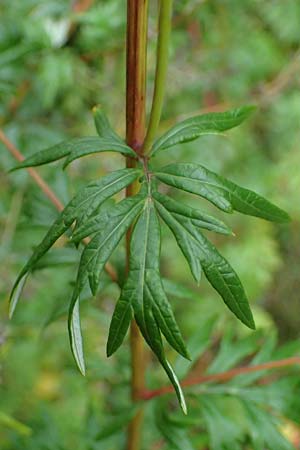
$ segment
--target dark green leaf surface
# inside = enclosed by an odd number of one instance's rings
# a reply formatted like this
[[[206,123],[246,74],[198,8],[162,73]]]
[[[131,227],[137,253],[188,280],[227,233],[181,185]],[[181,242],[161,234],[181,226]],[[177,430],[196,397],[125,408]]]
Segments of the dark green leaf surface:
[[[179,384],[175,374],[165,357],[161,335],[161,331],[171,345],[182,355],[188,357],[182,337],[163,289],[159,271],[160,245],[160,227],[153,204],[152,199],[147,198],[144,209],[135,226],[131,237],[129,273],[113,316],[108,339],[107,352],[108,356],[114,353],[121,344],[129,325],[129,305],[133,310],[135,318],[144,337],[164,368],[174,387],[183,410],[186,411],[185,401]]]
[[[167,196],[163,195],[158,192],[154,192],[153,197],[165,207],[170,213],[174,213],[190,219],[193,224],[197,227],[218,233],[227,235],[231,235],[233,234],[229,227],[221,221],[213,217],[198,210],[183,204]]]
[[[79,146],[75,148],[69,154],[65,162],[64,163],[63,168],[66,168],[69,164],[75,160],[91,154],[99,153],[104,152],[117,152],[127,156],[136,157],[135,152],[129,147],[126,144],[117,142],[115,140],[106,138],[106,139],[99,138],[95,137],[96,138],[88,138],[92,141],[87,145],[87,144],[83,146]]]
[[[126,199],[121,202],[101,220],[101,218],[96,223],[99,231],[93,238],[83,251],[78,271],[79,275],[82,273],[88,276],[93,294],[96,293],[101,273],[108,259],[133,221],[142,210],[145,198],[142,194]]]
[[[218,134],[235,127],[239,125],[248,118],[255,108],[252,105],[232,110],[226,112],[218,113],[210,113],[201,115],[187,119],[175,125],[157,140],[154,144],[150,155],[153,155],[159,151],[166,149],[177,144],[181,144],[187,142],[192,141],[203,135],[212,134]]]
[[[177,242],[188,262],[195,279],[199,280],[201,270],[201,266],[208,280],[221,296],[228,307],[244,324],[251,328],[255,328],[253,318],[245,292],[241,283],[236,273],[225,259],[221,256],[217,250],[194,225],[191,220],[177,214],[172,214],[160,203],[156,200],[156,207],[161,216],[175,236]]]
[[[288,214],[258,194],[250,190],[243,188],[205,168],[203,166],[191,163],[178,163],[169,165],[163,168],[155,173],[156,177],[161,181],[169,185],[200,196],[208,200],[223,211],[227,212],[238,211],[244,214],[255,216],[276,222],[285,222],[289,220]]]
[[[112,139],[102,139],[95,136],[89,137],[75,138],[71,140],[62,142],[38,152],[27,158],[22,162],[10,170],[12,171],[28,167],[39,166],[53,162],[63,158],[69,156],[65,165],[69,164],[73,160],[86,155],[93,153],[108,151],[118,152],[126,155],[135,157],[136,156],[133,150],[123,143],[119,143]]]
[[[186,259],[190,267],[191,272],[195,280],[199,284],[200,282],[202,269],[201,266],[201,261],[199,249],[199,245],[197,241],[193,236],[189,236],[181,225],[179,221],[158,201],[156,201],[156,207],[161,217],[172,231],[176,239],[177,243]]]
[[[135,196],[126,198],[112,207],[103,211],[100,210],[99,214],[91,217],[87,220],[79,227],[73,232],[72,239],[73,242],[77,243],[86,237],[94,234],[100,230],[103,230],[109,223],[112,220],[116,222],[126,214],[130,212],[131,208],[135,208],[138,203],[142,204],[143,199],[145,199],[146,193],[142,192]]]
[[[80,329],[78,305],[80,295],[88,278],[89,279],[92,292],[95,294],[99,283],[100,276],[109,257],[117,246],[131,224],[142,209],[145,198],[143,194],[123,200],[114,209],[105,219],[100,230],[86,247],[83,251],[79,265],[76,283],[74,289],[69,311],[69,333],[72,352],[79,368],[83,372],[84,363],[82,351],[82,341]],[[131,310],[127,313],[127,317],[131,318]]]
[[[108,119],[105,113],[100,105],[96,105],[93,109],[94,122],[98,135],[102,138],[113,140],[120,143],[124,143],[124,142],[113,129],[110,124]]]
[[[70,202],[65,208],[50,228],[44,239],[36,248],[33,254],[21,271],[14,285],[11,296],[10,305],[10,315],[12,315],[20,294],[19,283],[24,280],[23,276],[28,272],[34,269],[35,265],[40,259],[52,246],[62,234],[66,232],[80,214],[85,213],[86,215],[90,214],[102,204],[105,200],[121,190],[134,181],[140,174],[139,169],[121,169],[121,170],[113,172],[101,178],[100,180],[92,182],[82,189]]]

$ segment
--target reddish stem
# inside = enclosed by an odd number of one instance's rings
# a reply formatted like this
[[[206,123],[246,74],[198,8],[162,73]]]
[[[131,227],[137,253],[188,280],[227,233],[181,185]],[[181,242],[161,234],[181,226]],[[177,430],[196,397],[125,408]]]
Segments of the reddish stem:
[[[239,367],[228,371],[215,374],[207,375],[195,378],[189,378],[181,382],[182,387],[189,387],[205,383],[214,382],[226,382],[239,375],[246,374],[259,371],[268,370],[276,368],[281,368],[295,365],[300,363],[300,357],[290,357],[290,358],[274,361],[264,363],[256,365],[245,367]],[[154,390],[148,391],[144,391],[140,397],[143,400],[149,400],[155,397],[167,394],[173,392],[173,386],[167,386],[162,388]]]

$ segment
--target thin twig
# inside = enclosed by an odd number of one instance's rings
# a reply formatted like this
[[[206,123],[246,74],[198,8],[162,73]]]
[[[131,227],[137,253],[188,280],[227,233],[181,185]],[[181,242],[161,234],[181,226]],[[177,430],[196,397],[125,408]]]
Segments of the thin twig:
[[[46,196],[60,213],[64,208],[64,206],[49,186],[42,177],[38,174],[36,170],[32,168],[26,168],[29,174],[40,188]],[[17,161],[21,162],[25,159],[21,152],[20,152],[8,138],[0,128],[0,140]],[[113,282],[117,282],[118,277],[116,271],[110,263],[105,264],[105,269],[108,274]],[[86,244],[90,241],[85,238],[84,243]]]
[[[295,365],[300,364],[300,357],[296,357],[292,357],[275,361],[268,362],[256,365],[244,367],[238,367],[228,371],[214,374],[206,375],[200,377],[194,378],[189,378],[181,382],[182,387],[189,387],[211,382],[226,382],[239,375],[260,371],[286,367]],[[145,400],[149,400],[155,397],[163,395],[174,391],[172,386],[167,386],[162,388],[150,391],[146,391],[141,395],[141,399]]]

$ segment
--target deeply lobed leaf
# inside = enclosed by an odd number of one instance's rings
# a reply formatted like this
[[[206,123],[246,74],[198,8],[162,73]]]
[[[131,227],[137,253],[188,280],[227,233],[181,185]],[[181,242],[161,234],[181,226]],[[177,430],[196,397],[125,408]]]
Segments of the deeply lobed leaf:
[[[77,364],[81,371],[84,366],[83,348],[79,320],[79,297],[88,279],[89,279],[91,289],[94,295],[96,293],[102,272],[106,263],[133,221],[142,210],[145,199],[145,193],[143,189],[140,194],[123,200],[96,222],[98,228],[98,232],[83,251],[80,261],[77,277],[70,305],[68,322],[70,341],[72,351]],[[131,317],[131,310],[130,314],[129,321]]]
[[[197,281],[199,281],[202,268],[208,280],[221,296],[228,307],[244,324],[251,328],[255,328],[254,321],[244,289],[237,275],[225,258],[222,257],[216,249],[193,223],[191,219],[185,217],[168,211],[163,204],[158,201],[156,195],[156,206],[159,213],[174,235],[178,244],[187,260],[190,266],[192,273]]]
[[[150,196],[146,201],[143,211],[136,224],[132,233],[130,249],[129,273],[118,302],[111,322],[106,354],[110,355],[115,352],[122,342],[128,329],[131,317],[131,309],[133,310],[136,321],[145,339],[161,363],[174,387],[183,410],[186,411],[184,397],[174,371],[166,359],[162,342],[161,331],[172,347],[184,357],[188,357],[187,351],[163,288],[159,270],[160,246],[160,227],[152,200]]]
[[[22,290],[18,288],[23,279],[26,274],[34,269],[35,265],[45,253],[49,250],[59,237],[65,233],[79,216],[84,212],[87,216],[100,206],[105,200],[120,191],[139,177],[141,173],[139,169],[122,169],[111,173],[103,177],[99,180],[90,183],[80,191],[68,204],[50,228],[43,240],[36,248],[33,254],[21,271],[13,287],[10,300],[10,316],[12,315]]]

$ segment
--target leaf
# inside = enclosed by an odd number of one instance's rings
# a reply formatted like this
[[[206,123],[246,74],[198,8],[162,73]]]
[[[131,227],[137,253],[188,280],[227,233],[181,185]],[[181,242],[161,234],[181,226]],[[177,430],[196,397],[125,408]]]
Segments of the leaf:
[[[178,220],[176,220],[176,216],[173,216],[158,200],[157,196],[153,198],[157,199],[156,200],[155,205],[161,217],[174,234],[176,240],[178,245],[186,259],[190,267],[191,272],[195,280],[199,284],[200,282],[202,269],[201,266],[200,254],[198,241],[194,237],[189,235],[184,229]]]
[[[169,295],[176,298],[187,300],[194,300],[199,297],[199,293],[177,282],[172,282],[174,281],[164,278],[162,280],[164,289],[167,295]]]
[[[117,302],[114,311],[111,321],[110,326],[108,340],[107,342],[106,353],[109,358],[121,345],[126,335],[131,322],[132,316],[132,308],[131,304],[125,296],[121,296]]]
[[[12,430],[20,435],[27,437],[31,435],[33,430],[29,427],[16,419],[10,415],[9,415],[2,411],[0,411],[0,423],[2,427],[6,427]]]
[[[245,358],[253,353],[257,348],[260,336],[260,333],[258,332],[249,335],[244,338],[233,339],[233,330],[229,329],[223,336],[221,341],[219,350],[217,355],[206,371],[210,374],[223,372],[229,370],[237,365]]]
[[[107,349],[108,356],[114,353],[121,344],[129,324],[129,305],[133,310],[135,319],[146,341],[153,351],[164,368],[175,389],[183,411],[187,411],[183,395],[175,373],[166,359],[162,343],[161,332],[163,333],[170,344],[179,353],[184,357],[188,356],[182,337],[163,289],[159,271],[160,245],[160,229],[158,219],[150,196],[146,201],[143,211],[138,220],[132,233],[130,247],[129,273],[121,293],[110,327]],[[115,337],[116,329],[119,333]]]
[[[124,142],[113,129],[110,124],[108,119],[101,106],[102,105],[96,105],[98,106],[93,107],[92,111],[93,113],[95,125],[97,132],[101,138],[103,138],[111,140],[115,140],[115,141],[120,143],[124,143]]]
[[[126,199],[119,203],[114,209],[114,213],[107,217],[100,232],[95,235],[95,236],[83,251],[80,262],[76,281],[70,305],[68,322],[71,347],[75,360],[80,370],[84,373],[84,362],[82,350],[82,341],[80,327],[78,305],[79,297],[86,282],[89,279],[92,292],[95,294],[99,283],[99,279],[102,272],[107,261],[118,244],[135,218],[140,212],[143,207],[144,199],[143,195],[137,195],[137,196]]]
[[[229,213],[234,210],[245,214],[263,218],[270,221],[279,222],[286,222],[290,220],[288,214],[258,194],[250,190],[243,188],[205,168],[203,166],[191,163],[175,163],[167,166],[154,174],[161,181],[169,185],[200,196],[208,200],[222,210]]]
[[[100,441],[105,439],[124,430],[124,428],[134,417],[138,410],[138,406],[134,405],[125,410],[120,412],[116,415],[112,415],[109,421],[104,424],[105,425],[100,427],[100,432],[95,436],[95,441]]]
[[[181,380],[186,376],[193,366],[193,361],[198,361],[200,357],[210,344],[212,340],[213,336],[213,331],[215,328],[217,321],[217,316],[211,316],[206,318],[205,322],[202,321],[201,326],[195,331],[191,337],[188,342],[188,346],[191,356],[192,362],[178,358],[175,365],[175,370]]]
[[[142,201],[145,200],[146,195],[143,189],[139,194],[132,197],[126,198],[112,207],[104,211],[100,211],[97,215],[91,217],[87,220],[73,232],[72,239],[73,242],[77,243],[86,237],[92,235],[101,230],[108,225],[111,220],[118,221],[119,217],[130,212],[131,208],[134,208],[138,203],[142,204]]]
[[[69,339],[70,339],[71,349],[78,367],[81,373],[85,376],[85,363],[84,359],[82,338],[81,331],[80,320],[79,303],[78,296],[73,304],[71,303],[68,321]]]
[[[21,169],[22,168],[38,166],[53,162],[63,158],[69,156],[64,166],[68,165],[71,161],[77,158],[93,153],[108,151],[118,152],[126,155],[135,157],[136,155],[134,151],[123,143],[118,143],[114,140],[102,139],[93,135],[92,137],[86,137],[76,138],[66,141],[61,142],[55,145],[40,151],[27,158],[19,164],[11,169],[10,172]]]
[[[84,212],[87,216],[100,206],[105,200],[124,188],[135,180],[141,173],[139,169],[122,169],[104,176],[100,180],[91,182],[87,186],[80,190],[64,209],[50,228],[43,240],[36,248],[33,254],[21,271],[13,287],[10,299],[10,316],[12,316],[14,310],[20,295],[20,287],[24,279],[24,275],[33,270],[36,264],[44,254],[48,251],[61,235],[67,231],[78,217]]]
[[[64,170],[72,161],[91,154],[105,152],[109,151],[113,152],[117,152],[127,156],[132,156],[130,157],[136,158],[136,153],[129,147],[126,144],[117,142],[110,138],[105,139],[94,137],[96,138],[88,138],[92,141],[88,144],[88,143],[84,146],[79,146],[70,152],[66,160],[63,165]]]
[[[39,270],[51,268],[55,268],[60,266],[73,265],[77,264],[78,258],[78,252],[76,249],[69,247],[62,247],[60,248],[54,248],[42,257],[34,266],[34,271]]]
[[[91,289],[94,295],[97,291],[100,275],[108,259],[136,217],[142,210],[145,199],[144,195],[137,195],[133,197],[125,199],[118,204],[103,217],[97,218],[96,224],[99,231],[85,248],[82,254],[78,271],[79,277],[77,283],[81,284],[80,277],[81,273],[89,278]],[[93,223],[96,221],[93,218]]]
[[[159,431],[168,444],[168,449],[181,450],[195,450],[188,438],[186,431],[181,427],[176,424],[172,423],[168,416],[166,412],[166,405],[158,402],[157,406],[155,410],[155,423]]]
[[[235,109],[220,113],[210,113],[197,116],[187,119],[175,125],[158,139],[154,144],[150,154],[153,155],[159,151],[164,150],[172,146],[195,140],[196,139],[203,135],[212,134],[219,134],[227,130],[235,127],[239,125],[250,116],[250,115],[256,108],[252,106],[246,106],[241,108]]]
[[[210,283],[217,291],[221,296],[228,307],[244,324],[251,328],[255,328],[253,318],[245,292],[241,283],[237,275],[225,258],[222,257],[217,250],[206,238],[199,229],[194,226],[191,220],[177,214],[172,214],[160,203],[156,201],[156,207],[161,217],[166,223],[176,238],[177,242],[188,262],[192,272],[197,281],[199,280],[202,267],[206,277]]]
[[[158,192],[154,192],[153,197],[162,204],[170,213],[174,213],[189,218],[193,224],[197,227],[222,234],[229,235],[233,234],[229,227],[221,221],[215,218],[196,209],[190,207],[178,202],[170,197],[163,195]]]

